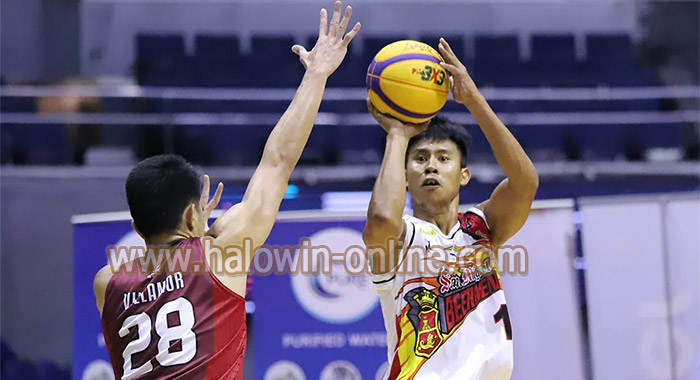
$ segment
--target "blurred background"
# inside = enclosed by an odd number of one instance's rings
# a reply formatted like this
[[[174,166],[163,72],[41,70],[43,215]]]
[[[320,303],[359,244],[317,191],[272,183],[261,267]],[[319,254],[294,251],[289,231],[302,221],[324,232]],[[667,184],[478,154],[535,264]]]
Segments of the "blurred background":
[[[543,364],[538,378],[515,373],[513,378],[590,379],[700,379],[698,295],[699,215],[700,7],[699,1],[565,0],[355,0],[353,19],[364,24],[342,65],[330,78],[317,122],[282,206],[283,211],[317,210],[316,217],[349,212],[361,219],[381,161],[385,134],[366,113],[364,79],[368,64],[382,46],[399,39],[416,39],[434,45],[444,36],[462,59],[489,102],[532,158],[540,175],[539,208],[568,209],[564,219],[572,227],[562,232],[562,267],[570,272],[571,321],[566,329],[575,328],[574,356],[577,367],[561,373],[548,373]],[[222,207],[239,202],[268,135],[290,101],[304,71],[290,47],[297,42],[312,48],[317,31],[319,7],[332,7],[331,0],[1,0],[0,117],[1,304],[0,323],[2,379],[82,379],[83,369],[74,369],[75,322],[91,304],[78,303],[77,284],[93,277],[92,269],[77,273],[78,235],[74,227],[85,221],[124,220],[124,215],[72,220],[73,215],[125,211],[124,180],[135,163],[154,154],[177,153],[226,186]],[[449,101],[442,113],[465,126],[474,138],[470,163],[473,179],[460,196],[464,205],[484,201],[503,177],[480,130],[462,106]],[[660,289],[658,313],[636,304],[630,306],[641,320],[657,313],[664,322],[661,332],[643,341],[663,351],[637,352],[638,341],[620,342],[612,332],[635,325],[635,316],[611,329],[593,329],[606,324],[610,306],[648,291],[647,287]],[[641,241],[648,263],[634,271],[609,271],[625,241]],[[629,203],[642,209],[590,215],[597,228],[586,227],[586,207],[604,210]],[[610,285],[600,292],[618,292],[614,299],[596,297],[591,282]],[[651,278],[625,290],[616,288],[627,276]],[[252,357],[247,363],[246,378],[262,378],[265,368],[255,368]],[[530,228],[530,241],[547,240],[549,230]],[[665,357],[662,367],[647,366],[650,357]],[[688,293],[675,303],[675,281]],[[252,342],[249,356],[268,352]],[[618,356],[621,370],[603,359]],[[253,280],[250,300],[254,306],[256,290]],[[248,322],[259,320],[251,307]],[[685,242],[673,250],[667,242]]]

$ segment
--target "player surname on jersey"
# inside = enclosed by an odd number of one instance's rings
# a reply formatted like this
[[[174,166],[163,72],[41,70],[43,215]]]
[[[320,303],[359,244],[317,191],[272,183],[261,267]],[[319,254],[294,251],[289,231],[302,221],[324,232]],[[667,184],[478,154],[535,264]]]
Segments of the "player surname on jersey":
[[[148,284],[145,290],[138,292],[125,292],[123,295],[123,301],[125,310],[129,308],[130,306],[154,301],[162,295],[168,293],[184,288],[185,284],[183,274],[179,272],[167,276],[165,280],[158,282]]]

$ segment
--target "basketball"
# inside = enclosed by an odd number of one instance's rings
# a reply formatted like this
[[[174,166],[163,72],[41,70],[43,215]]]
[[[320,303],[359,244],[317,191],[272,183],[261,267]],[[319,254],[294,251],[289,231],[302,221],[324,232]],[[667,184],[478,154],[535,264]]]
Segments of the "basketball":
[[[447,73],[439,64],[443,59],[437,51],[425,43],[411,40],[402,40],[390,44],[381,49],[375,56],[368,69],[366,82],[369,98],[373,105],[382,113],[388,114],[404,122],[413,123],[420,123],[430,120],[446,103],[450,87],[450,81]]]

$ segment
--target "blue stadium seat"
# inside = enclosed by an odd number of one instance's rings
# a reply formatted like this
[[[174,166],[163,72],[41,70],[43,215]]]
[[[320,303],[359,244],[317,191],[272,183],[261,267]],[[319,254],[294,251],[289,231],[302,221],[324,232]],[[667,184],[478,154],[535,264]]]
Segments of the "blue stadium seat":
[[[540,85],[550,87],[573,87],[577,85],[576,80],[578,74],[574,40],[573,35],[534,35],[531,40],[531,60],[527,67],[527,75],[536,78]]]
[[[205,136],[206,146],[215,152],[215,162],[220,165],[245,165],[243,166],[255,165],[260,161],[265,143],[273,127],[272,125],[220,126],[205,126]]]
[[[576,58],[574,40],[574,35],[534,35],[531,40],[531,62],[536,65],[550,67],[557,67],[561,65],[567,65],[571,66],[576,64]]]
[[[629,36],[625,34],[592,34],[586,36],[586,43],[587,61],[593,69],[604,71],[617,68],[633,68],[638,66],[637,52]]]
[[[192,60],[186,56],[184,46],[184,39],[182,35],[149,35],[141,34],[137,36],[136,74],[139,84],[155,86],[179,86],[196,85]]]
[[[160,35],[140,34],[137,37],[137,58],[147,60],[160,58],[164,56],[185,56],[184,37],[180,34],[164,34]]]
[[[0,99],[0,111],[5,112],[36,112],[36,98],[32,97],[20,97],[2,96]]]
[[[559,156],[563,156],[563,147],[565,135],[565,129],[559,125],[514,125],[509,127],[511,131],[528,154],[534,159],[552,159]]]
[[[567,126],[576,143],[581,151],[583,160],[592,161],[617,160],[625,159],[626,152],[631,148],[631,137],[634,132],[633,126],[626,125],[604,124],[602,125],[592,124]]]
[[[515,68],[519,66],[520,62],[520,57],[518,41],[516,35],[509,35],[505,36],[475,36],[475,69],[482,69],[494,66],[500,68]]]
[[[629,68],[625,69],[620,69],[607,71],[600,74],[605,83],[612,87],[628,87],[651,86],[656,86],[659,82],[657,74],[652,70],[640,68]]]
[[[486,86],[509,87],[514,87],[527,86],[531,85],[531,80],[523,72],[521,68],[519,48],[517,37],[514,35],[496,36],[486,36],[482,35],[475,37],[475,57],[473,74],[477,84]]]
[[[66,164],[72,162],[71,151],[66,136],[66,132],[63,125],[39,124],[33,124],[29,125],[21,124],[3,124],[2,128],[3,150],[9,149],[9,157],[5,157],[5,153],[3,153],[3,160],[8,159],[15,163],[22,164],[46,165],[49,164]]]
[[[327,127],[332,132],[333,138],[330,144],[339,150],[339,164],[364,164],[371,163],[375,164],[381,162],[381,158],[384,151],[385,133],[377,124],[372,125],[361,125],[349,127],[347,126]]]
[[[657,124],[645,124],[632,126],[631,128],[634,128],[634,141],[640,145],[643,149],[658,148],[671,148],[675,147],[680,148],[684,146],[684,125],[681,123],[659,123]]]
[[[251,51],[246,60],[246,85],[250,87],[297,87],[301,80],[304,71],[303,67],[299,61],[298,56],[291,51],[291,47],[295,44],[293,37],[252,36],[251,41]]]
[[[197,35],[195,39],[196,49],[196,56],[204,58],[212,58],[222,62],[235,62],[241,59],[238,36],[233,35]]]
[[[603,83],[613,87],[656,86],[659,82],[657,74],[650,70],[641,68],[636,50],[629,36],[625,34],[613,34],[607,35],[593,34],[586,37],[586,46],[587,56],[585,67],[589,75],[595,77],[599,83]]]
[[[339,101],[334,101],[324,100],[321,104],[320,108],[320,112],[348,113],[363,113],[367,112],[366,100],[362,99],[363,100],[357,100],[347,101],[343,100]]]
[[[240,51],[238,37],[230,35],[198,35],[196,38],[196,53],[194,59],[194,64],[197,75],[197,81],[199,86],[206,87],[240,87],[244,85],[247,79],[246,73],[243,69],[245,62]]]
[[[337,150],[335,149],[333,127],[331,126],[324,125],[320,126],[315,126],[310,135],[299,162],[300,165],[323,165],[334,164],[339,161]]]

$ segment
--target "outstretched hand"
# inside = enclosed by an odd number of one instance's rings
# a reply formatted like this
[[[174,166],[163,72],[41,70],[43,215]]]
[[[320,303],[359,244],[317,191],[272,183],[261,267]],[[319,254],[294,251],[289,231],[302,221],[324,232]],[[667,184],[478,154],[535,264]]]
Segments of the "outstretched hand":
[[[208,175],[204,175],[203,180],[203,188],[201,193],[199,202],[201,207],[203,211],[203,215],[207,229],[208,227],[208,221],[213,210],[217,207],[222,195],[224,186],[223,187],[223,183],[219,182],[217,188],[213,197],[209,200],[210,188],[210,179]]]
[[[346,35],[346,32],[352,12],[352,7],[347,6],[341,21],[341,13],[342,5],[340,1],[336,1],[334,10],[329,26],[328,23],[326,10],[322,8],[320,17],[319,36],[317,42],[310,52],[300,45],[294,45],[291,50],[299,56],[300,60],[307,72],[311,71],[320,73],[328,77],[336,70],[343,60],[347,52],[347,47],[352,40],[359,31],[362,25],[358,22]]]
[[[440,38],[439,45],[439,49],[445,61],[440,63],[441,67],[448,71],[453,76],[449,79],[452,81],[452,89],[453,99],[457,102],[466,105],[466,103],[479,93],[475,83],[469,74],[466,68],[455,54],[448,43],[444,38]]]
[[[368,111],[378,123],[387,133],[399,133],[410,139],[410,138],[423,132],[428,126],[430,121],[418,124],[405,123],[388,115],[379,112],[369,99],[367,99],[367,103]]]

